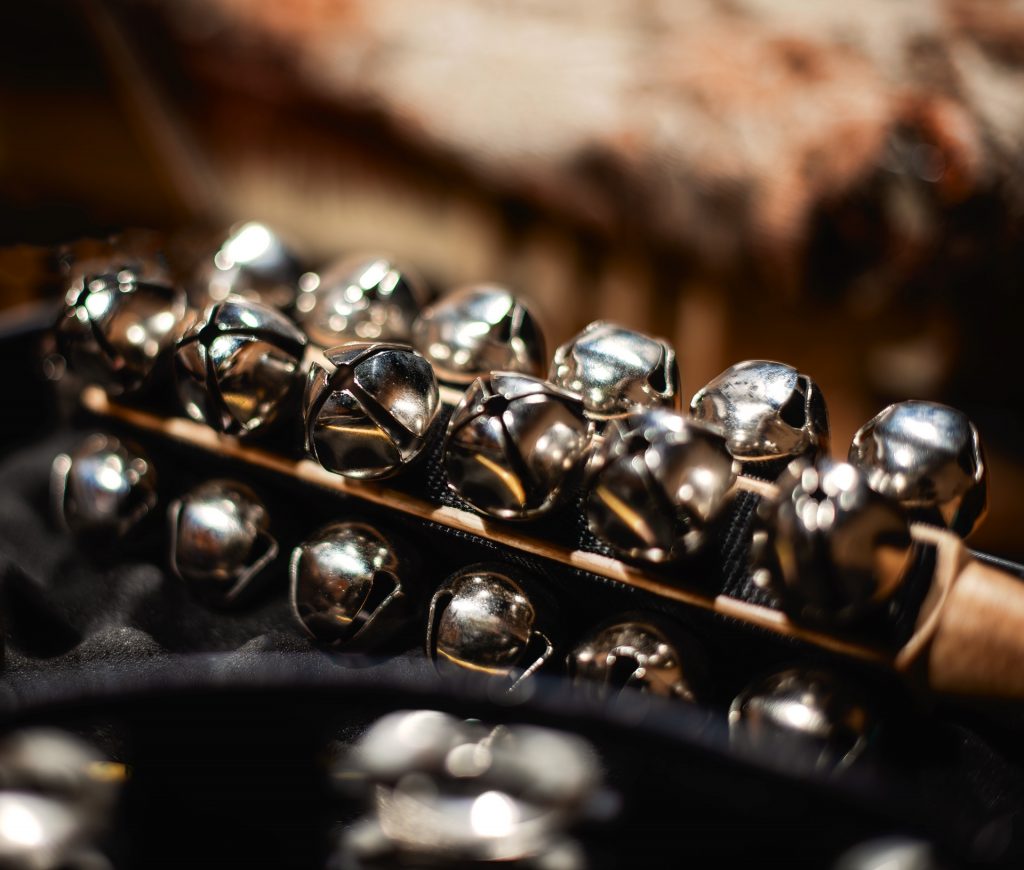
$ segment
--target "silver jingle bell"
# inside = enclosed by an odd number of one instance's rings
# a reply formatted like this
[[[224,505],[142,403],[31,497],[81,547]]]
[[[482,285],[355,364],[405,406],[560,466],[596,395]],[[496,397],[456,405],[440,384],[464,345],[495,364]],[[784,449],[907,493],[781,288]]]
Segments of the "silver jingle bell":
[[[231,298],[212,306],[189,329],[178,344],[175,359],[178,393],[188,416],[223,433],[243,436],[271,426],[300,394],[302,362],[307,339],[283,314],[268,306],[236,297]]]
[[[233,481],[213,480],[201,484],[170,505],[168,514],[170,525],[170,565],[177,576],[191,585],[198,594],[215,604],[232,604],[279,552],[277,542],[268,532],[269,518],[266,509],[251,489]]]
[[[824,460],[816,466],[805,460],[795,460],[778,480],[778,498],[762,501],[758,507],[758,519],[766,534],[765,551],[754,555],[767,567],[766,579],[791,613],[800,618],[825,622],[838,622],[855,620],[892,597],[911,568],[913,550],[907,517],[899,504],[871,490],[864,475],[852,465]]]
[[[60,870],[64,868],[109,868],[110,864],[89,849],[89,833],[82,825],[79,812],[72,806],[46,795],[16,791],[2,791],[0,795],[0,865],[8,870]]]
[[[577,688],[594,691],[598,695],[618,694],[623,689],[635,689],[655,696],[693,702],[699,699],[704,681],[705,662],[700,650],[693,643],[685,642],[681,634],[668,628],[659,617],[642,614],[612,620],[595,628],[568,654],[566,661],[568,673]]]
[[[898,501],[909,510],[940,519],[942,523],[962,537],[969,535],[985,516],[987,497],[986,467],[978,432],[967,416],[954,408],[928,401],[905,401],[888,407],[859,429],[850,445],[849,462],[862,470],[872,489]]]
[[[457,668],[508,678],[514,689],[550,659],[554,649],[548,634],[538,628],[539,615],[524,588],[530,584],[525,577],[505,566],[482,564],[468,567],[449,577],[435,593],[430,602],[426,640],[426,654],[443,673],[451,664]]]
[[[796,668],[777,673],[750,685],[733,700],[729,713],[730,736],[734,746],[742,750],[752,751],[762,757],[800,763],[812,768],[834,770],[850,766],[869,746],[877,729],[877,721],[858,690],[826,671]]]
[[[893,836],[868,841],[860,844],[843,853],[833,866],[831,870],[951,870],[948,865],[939,858],[933,846],[925,841]]]
[[[456,289],[424,310],[413,326],[413,344],[432,364],[440,380],[450,383],[466,384],[493,371],[510,371],[540,376],[543,372],[545,352],[543,333],[526,306],[505,288],[491,285],[473,285]]]
[[[202,309],[212,304],[224,301],[230,296],[238,296],[278,308],[288,308],[294,304],[299,280],[303,272],[299,260],[273,229],[260,222],[247,222],[234,226],[214,254],[207,254],[195,268],[189,286],[189,294],[195,307]]]
[[[353,522],[337,522],[322,529],[292,550],[289,568],[292,610],[302,627],[316,642],[336,648],[357,649],[379,645],[414,617],[419,597],[409,558],[391,539],[370,525]]]
[[[601,541],[625,556],[657,563],[696,553],[705,541],[710,527],[722,512],[739,468],[728,452],[722,434],[670,410],[640,410],[612,422],[588,465],[586,509],[589,530]]]
[[[427,435],[439,409],[439,392],[437,382],[429,362],[407,345],[383,343],[351,343],[326,350],[323,363],[314,362],[308,374],[304,402],[304,412],[307,452],[329,471],[359,479],[383,478],[397,473],[418,457],[427,445]]]
[[[157,502],[156,474],[151,462],[136,448],[127,446],[112,436],[95,433],[70,454],[60,454],[54,459],[51,469],[51,498],[55,514],[62,525],[68,530],[81,535],[98,535],[105,538],[123,536],[152,511]]]
[[[720,428],[726,436],[728,448],[734,457],[745,464],[829,453],[829,425],[826,405],[819,387],[807,376],[787,364],[761,360],[752,360],[733,365],[696,393],[689,406],[692,418]]]
[[[133,268],[123,267],[115,273],[80,275],[72,281],[65,300],[65,307],[57,325],[58,345],[70,368],[89,382],[98,384],[110,395],[117,396],[139,392],[149,385],[160,365],[170,353],[187,320],[187,300],[184,291],[173,285],[142,280]]]
[[[321,273],[307,273],[299,281],[300,292],[296,304],[296,319],[312,342],[326,348],[350,341],[383,341],[407,343],[411,341],[413,324],[427,295],[424,283],[415,273],[398,267],[390,256],[357,255],[334,263]]]
[[[679,376],[674,349],[666,342],[605,321],[595,321],[555,351],[549,374],[550,382],[581,396],[588,413],[599,419],[623,415],[638,406],[678,409],[680,405]]]
[[[591,429],[578,398],[531,376],[496,371],[472,384],[450,418],[443,454],[450,488],[483,514],[503,519],[533,519],[555,506],[561,499],[586,450]]]

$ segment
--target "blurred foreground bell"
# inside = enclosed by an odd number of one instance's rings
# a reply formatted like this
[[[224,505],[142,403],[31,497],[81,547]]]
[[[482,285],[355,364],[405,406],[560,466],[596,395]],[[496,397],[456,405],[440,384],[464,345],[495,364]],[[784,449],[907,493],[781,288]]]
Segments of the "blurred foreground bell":
[[[301,389],[301,366],[307,338],[282,314],[269,306],[235,297],[209,308],[200,320],[193,324],[180,341],[175,356],[178,393],[188,416],[226,434],[246,435],[265,428],[274,423],[297,398]]]
[[[528,586],[535,599],[539,591],[527,578],[507,565],[473,565],[450,576],[435,593],[430,603],[426,642],[427,655],[442,671],[451,665],[464,669],[509,678],[515,687],[547,662],[554,652],[549,630],[538,627],[545,615],[538,612],[527,591]]]
[[[728,448],[734,457],[744,463],[758,463],[807,455],[814,456],[828,452],[829,428],[826,405],[819,387],[807,376],[788,365],[771,361],[751,360],[734,365],[711,381],[692,398],[690,416],[704,423],[719,427],[725,435]]]
[[[370,648],[383,642],[415,616],[419,597],[410,560],[391,538],[369,525],[355,522],[340,522],[326,526],[294,549],[290,561],[291,603],[293,611],[303,629],[319,643],[337,648]]]
[[[103,539],[123,536],[152,511],[157,502],[156,474],[150,461],[136,447],[129,448],[113,436],[94,434],[70,454],[60,454],[53,461],[51,472],[51,498],[57,517],[68,530],[81,535],[93,534]]]
[[[655,409],[636,412],[612,422],[588,467],[586,509],[590,532],[613,549],[629,557],[661,563],[696,552],[704,542],[709,528],[722,512],[729,491],[737,476],[737,465],[727,450],[722,435],[671,410]]]
[[[541,515],[559,502],[588,445],[589,426],[578,398],[536,378],[512,373],[496,372],[473,383],[450,418],[444,449],[444,460],[450,487],[481,513],[504,519],[526,519]]]
[[[704,678],[705,661],[701,651],[691,642],[684,643],[681,633],[669,629],[661,619],[643,613],[605,623],[594,629],[568,655],[566,662],[570,677],[577,688],[592,689],[599,695],[616,694],[624,688],[636,689],[656,696],[691,701],[698,700]]]
[[[729,717],[731,741],[738,748],[754,752],[763,758],[804,764],[810,767],[831,770],[845,767],[854,762],[870,744],[877,727],[874,716],[855,688],[825,670],[791,669],[772,675],[749,686],[735,698],[730,708]]]
[[[195,268],[189,288],[194,306],[202,309],[210,304],[225,301],[231,294],[278,308],[288,308],[294,303],[299,279],[303,271],[297,258],[274,230],[261,222],[247,222],[234,226],[214,253],[205,255]]]
[[[187,302],[184,291],[172,284],[143,280],[133,268],[124,265],[116,272],[101,274],[79,274],[72,282],[67,294],[65,307],[57,325],[58,345],[70,368],[89,382],[98,384],[110,395],[117,396],[139,392],[149,385],[158,369],[169,355],[186,322]]]
[[[757,518],[766,532],[765,551],[754,556],[766,556],[768,580],[790,612],[801,618],[827,622],[853,620],[891,598],[903,581],[911,566],[913,551],[907,516],[898,504],[870,489],[864,475],[852,465],[824,460],[817,465],[798,459],[778,478],[778,498],[760,502]]]
[[[604,321],[595,321],[555,351],[549,374],[550,382],[581,396],[587,412],[598,418],[612,417],[626,413],[636,406],[680,408],[679,376],[674,349],[666,342]]]
[[[843,853],[833,866],[831,870],[951,870],[951,866],[940,859],[935,849],[931,844],[921,840],[893,836],[875,839],[859,844]]]
[[[324,347],[331,347],[349,341],[376,341],[411,342],[413,324],[426,298],[426,289],[421,279],[414,273],[397,267],[391,257],[359,255],[344,259],[330,266],[320,274],[308,273],[300,280],[300,292],[296,304],[296,319],[312,342]]]
[[[851,445],[848,461],[862,470],[871,488],[898,501],[907,509],[938,520],[962,537],[969,535],[979,524],[985,513],[987,497],[986,468],[977,429],[965,414],[947,406],[927,401],[906,401],[891,405],[858,430]]]
[[[543,371],[545,353],[544,338],[537,323],[525,305],[505,288],[491,285],[473,285],[456,289],[423,311],[413,326],[413,344],[433,365],[440,381],[457,384],[466,384],[493,371],[517,372],[540,376]]]
[[[213,480],[201,484],[171,504],[169,510],[170,532],[170,562],[175,574],[188,583],[202,597],[215,604],[231,604],[243,591],[277,555],[278,544],[268,533],[269,519],[266,509],[251,489],[233,481]]]
[[[401,470],[419,456],[427,444],[427,434],[437,414],[439,403],[438,385],[429,362],[409,346],[389,343],[350,343],[325,351],[323,362],[314,362],[309,371],[304,401],[307,452],[326,469],[349,477],[367,479],[387,477]]]

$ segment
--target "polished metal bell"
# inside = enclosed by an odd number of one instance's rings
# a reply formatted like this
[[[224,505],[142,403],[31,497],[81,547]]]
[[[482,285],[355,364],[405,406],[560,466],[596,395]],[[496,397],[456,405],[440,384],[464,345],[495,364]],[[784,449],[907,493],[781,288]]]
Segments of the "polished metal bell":
[[[75,867],[92,867],[103,868],[111,866],[88,847],[89,835],[82,825],[79,814],[74,807],[42,794],[13,791],[0,792],[0,865],[7,870],[58,870]]]
[[[898,501],[908,510],[944,524],[962,537],[969,535],[984,518],[987,500],[986,467],[978,432],[967,416],[958,410],[934,402],[907,401],[891,405],[859,429],[850,445],[849,462],[861,469],[872,489]]]
[[[827,671],[808,669],[789,669],[751,684],[733,700],[729,713],[730,734],[733,745],[742,750],[751,751],[763,758],[820,769],[835,770],[849,766],[868,748],[877,730],[877,721],[858,690]]]
[[[427,445],[427,435],[439,409],[439,392],[437,382],[429,362],[409,346],[389,343],[351,343],[326,350],[322,362],[313,362],[308,375],[304,401],[304,412],[307,452],[327,470],[353,478],[370,479],[386,477],[397,473],[418,457]]]
[[[274,308],[237,297],[211,306],[178,343],[175,358],[178,394],[188,416],[223,433],[242,436],[264,429],[283,416],[300,394],[302,361],[307,340],[291,321]]]
[[[69,367],[89,382],[97,384],[113,397],[140,392],[152,382],[161,364],[170,354],[178,337],[186,326],[188,309],[185,292],[171,284],[143,280],[133,268],[126,266],[113,273],[79,275],[72,280],[57,327],[58,346]]]
[[[778,478],[778,498],[762,500],[758,507],[758,521],[766,535],[754,555],[766,572],[762,577],[780,597],[787,610],[799,618],[827,622],[855,620],[892,597],[909,572],[914,555],[907,517],[899,504],[871,490],[864,475],[852,465],[824,460],[817,465],[798,459]]]
[[[833,866],[831,870],[952,870],[951,866],[940,859],[934,847],[926,841],[894,836],[875,839],[859,844],[843,853]]]
[[[601,541],[622,555],[652,562],[665,562],[699,551],[711,527],[721,514],[739,468],[727,450],[722,434],[668,409],[639,410],[625,417],[611,421],[587,468],[586,512],[589,530]]]
[[[382,341],[407,343],[411,341],[413,324],[427,296],[425,285],[416,273],[398,268],[391,257],[360,255],[346,258],[330,266],[320,274],[308,273],[301,278],[299,284],[300,291],[296,303],[296,319],[312,342],[323,347],[331,347],[350,341]]]
[[[150,461],[136,447],[129,447],[113,436],[94,433],[70,454],[60,454],[54,459],[51,469],[51,498],[57,520],[68,530],[81,535],[95,535],[104,539],[123,536],[145,518],[155,507],[158,499],[155,471]]]
[[[667,342],[608,322],[595,321],[555,351],[549,374],[552,383],[581,396],[587,412],[599,419],[622,415],[637,407],[662,407],[678,409],[680,405],[678,369],[674,350]]]
[[[820,389],[815,382],[789,365],[771,361],[751,360],[733,365],[695,394],[689,407],[692,418],[721,429],[726,437],[728,448],[734,457],[745,464],[829,453],[829,425],[826,405]]]
[[[566,661],[568,673],[575,686],[602,696],[619,693],[623,689],[634,689],[660,697],[693,701],[699,700],[706,666],[703,655],[693,642],[685,641],[679,631],[668,628],[660,618],[644,614],[636,614],[608,622],[595,628],[568,654]]]
[[[473,565],[450,576],[436,592],[430,602],[426,641],[427,655],[443,673],[450,666],[510,679],[514,688],[545,664],[552,656],[554,650],[549,631],[543,631],[537,626],[541,617],[525,588],[532,585],[526,577],[506,565]]]
[[[585,453],[591,430],[578,398],[534,377],[497,371],[490,376],[479,378],[472,384],[450,418],[444,449],[444,461],[450,488],[481,513],[503,519],[532,519],[548,511],[562,499]]]
[[[232,604],[278,554],[278,542],[268,533],[269,517],[265,508],[252,490],[242,484],[226,480],[212,480],[198,486],[170,505],[170,564],[175,574],[190,585],[199,595],[216,604]]]
[[[455,290],[424,310],[413,326],[413,344],[432,364],[440,380],[447,383],[466,384],[493,371],[508,371],[540,376],[543,372],[545,352],[543,333],[526,306],[505,288],[492,285],[472,285]]]
[[[377,646],[415,618],[420,596],[410,559],[392,539],[370,525],[353,522],[339,522],[326,526],[294,549],[290,561],[291,603],[293,612],[304,630],[319,643],[336,648],[356,649]]]
[[[278,308],[289,308],[295,303],[299,279],[304,272],[297,257],[274,230],[261,222],[245,222],[232,228],[214,253],[205,255],[196,267],[189,283],[189,295],[195,307],[203,309],[212,304],[225,301],[230,296],[237,296]]]

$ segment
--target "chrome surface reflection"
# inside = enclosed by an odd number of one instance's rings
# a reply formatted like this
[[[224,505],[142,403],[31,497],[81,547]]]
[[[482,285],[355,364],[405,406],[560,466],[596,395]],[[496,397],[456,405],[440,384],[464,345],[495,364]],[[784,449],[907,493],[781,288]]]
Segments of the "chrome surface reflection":
[[[304,411],[307,452],[326,469],[353,478],[381,478],[395,474],[417,458],[427,445],[427,434],[438,412],[439,394],[437,382],[429,362],[409,346],[389,343],[354,343],[326,350],[322,361],[313,363],[308,374],[304,402]]]
[[[444,461],[450,487],[481,513],[503,519],[525,519],[537,517],[558,504],[577,472],[589,441],[590,427],[577,397],[536,378],[512,373],[497,372],[486,378],[478,378],[470,387],[450,418],[444,449]]]
[[[899,501],[908,509],[936,519],[963,537],[969,535],[983,519],[987,502],[986,466],[977,429],[966,415],[951,407],[927,401],[906,401],[889,406],[858,430],[851,445],[848,462],[862,469],[872,489]]]
[[[843,853],[833,866],[831,870],[952,870],[951,865],[941,861],[932,845],[924,841],[895,836],[876,839],[858,845]]]
[[[829,443],[829,426],[826,405],[820,389],[815,382],[789,365],[765,360],[750,360],[732,366],[703,387],[692,399],[689,412],[693,418],[720,428],[725,434],[728,448],[734,457],[746,463],[827,454]]]
[[[411,341],[413,324],[427,296],[424,283],[415,273],[398,267],[390,256],[355,255],[336,262],[320,273],[308,273],[300,279],[298,297],[296,301],[296,319],[313,343],[327,348],[349,341],[386,341],[407,343]]]
[[[580,395],[587,412],[598,418],[612,417],[626,413],[636,406],[680,408],[679,375],[674,350],[667,342],[608,322],[595,321],[567,342],[556,349],[549,374],[549,380],[560,387]]]
[[[590,532],[622,555],[653,562],[664,562],[695,553],[702,546],[711,525],[721,514],[739,467],[728,452],[721,434],[673,411],[658,409],[638,411],[611,422],[588,466],[586,509]]]
[[[413,344],[433,365],[439,379],[447,383],[466,384],[493,371],[509,371],[541,376],[545,362],[544,338],[539,326],[525,305],[505,288],[492,285],[473,285],[456,289],[423,311],[413,326]]]

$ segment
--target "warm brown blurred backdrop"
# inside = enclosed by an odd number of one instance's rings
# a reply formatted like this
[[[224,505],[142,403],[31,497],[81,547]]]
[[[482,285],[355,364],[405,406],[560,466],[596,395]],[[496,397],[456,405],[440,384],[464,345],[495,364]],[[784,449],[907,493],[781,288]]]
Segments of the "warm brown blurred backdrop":
[[[341,253],[368,248],[390,251],[416,265],[438,289],[478,279],[505,281],[536,307],[552,347],[593,318],[605,317],[667,336],[676,344],[687,394],[738,359],[763,357],[790,361],[818,379],[830,404],[836,453],[842,455],[858,425],[895,398],[932,398],[962,407],[977,421],[990,451],[992,507],[975,545],[1024,558],[1017,517],[1024,478],[1024,384],[1016,377],[1024,264],[1024,7],[1013,3],[855,4],[708,2],[677,4],[592,2],[478,4],[467,0],[294,0],[269,4],[252,0],[22,3],[6,12],[0,61],[0,267],[5,307],[54,289],[50,246],[135,225],[170,233],[255,217],[276,226],[314,266]]]

